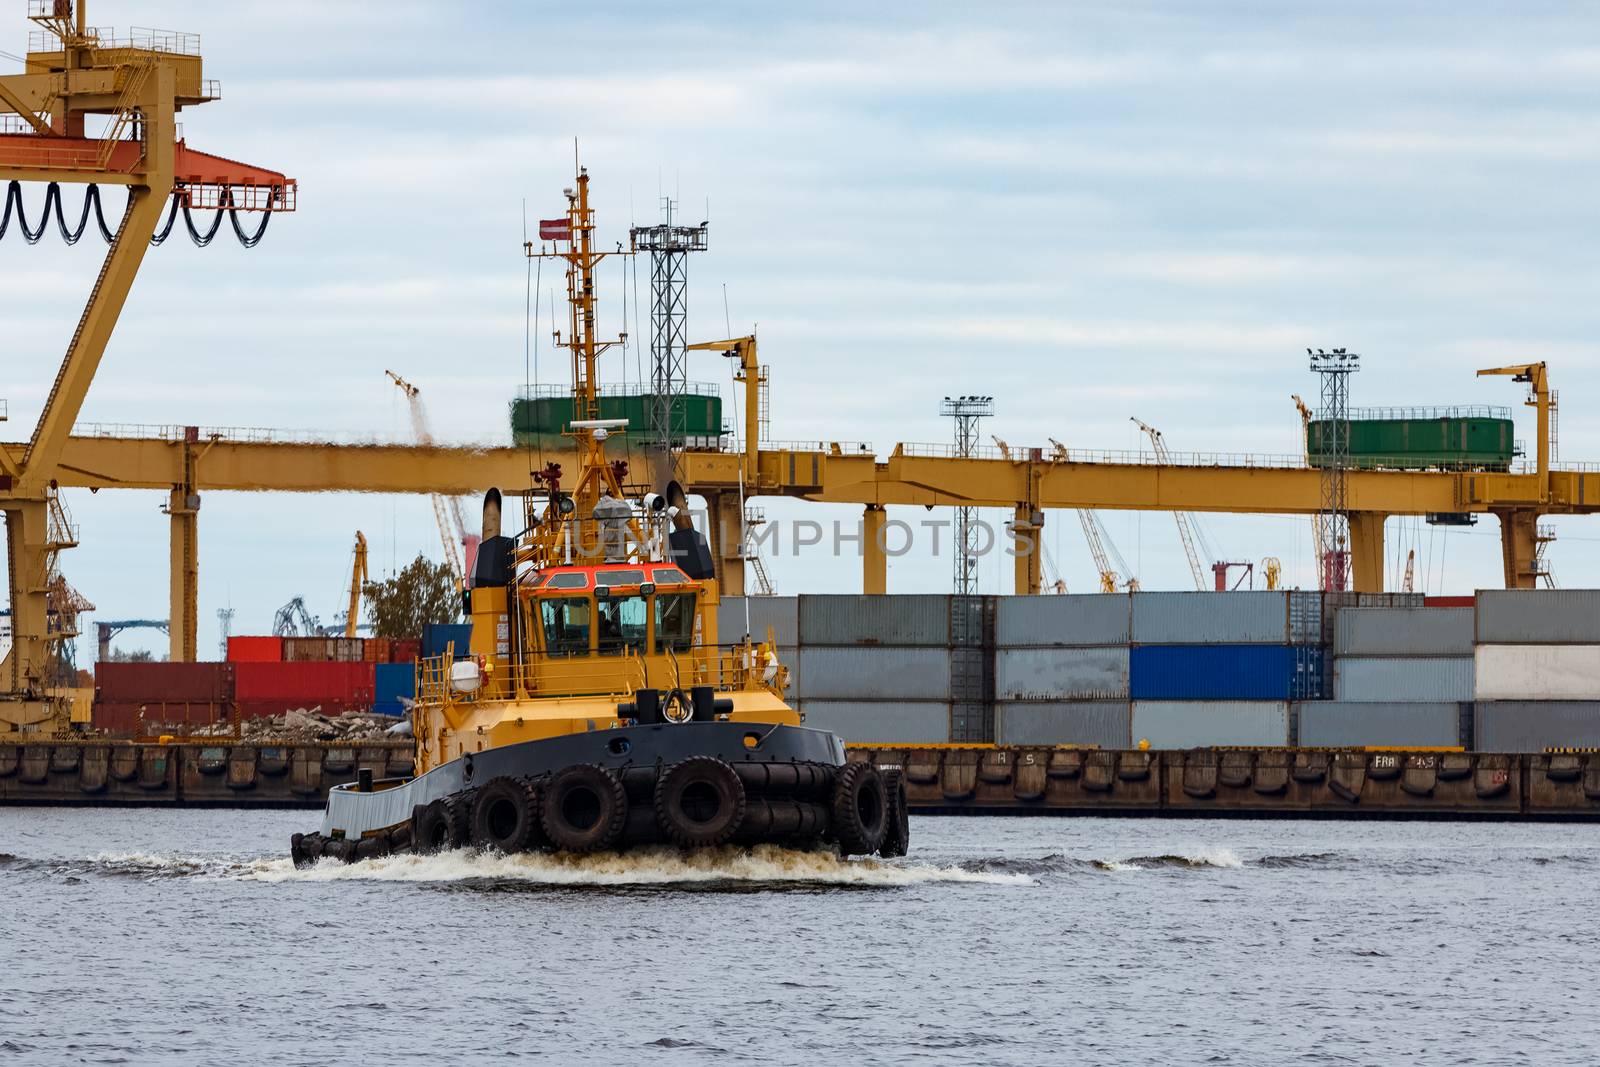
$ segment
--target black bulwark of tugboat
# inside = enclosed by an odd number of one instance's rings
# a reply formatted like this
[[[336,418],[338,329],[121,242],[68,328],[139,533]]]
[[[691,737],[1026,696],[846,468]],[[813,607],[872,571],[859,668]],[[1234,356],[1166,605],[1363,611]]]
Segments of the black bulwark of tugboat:
[[[483,540],[462,603],[472,622],[470,647],[420,661],[410,720],[418,777],[351,783],[332,789],[320,831],[291,839],[296,864],[468,846],[507,852],[547,850],[592,851],[665,843],[688,849],[759,843],[830,848],[844,855],[905,855],[909,840],[904,784],[899,769],[847,762],[841,738],[806,726],[784,699],[788,676],[774,643],[746,635],[724,647],[717,637],[718,590],[704,536],[692,526],[686,494],[676,482],[630,481],[629,463],[606,459],[604,442],[626,421],[596,419],[596,355],[613,344],[594,339],[594,265],[607,254],[594,252],[587,173],[580,171],[569,199],[563,250],[545,254],[567,261],[576,417],[568,424],[581,464],[569,487],[559,464],[546,465],[523,498],[525,530],[515,538],[501,535],[501,493],[491,488],[483,501]]]

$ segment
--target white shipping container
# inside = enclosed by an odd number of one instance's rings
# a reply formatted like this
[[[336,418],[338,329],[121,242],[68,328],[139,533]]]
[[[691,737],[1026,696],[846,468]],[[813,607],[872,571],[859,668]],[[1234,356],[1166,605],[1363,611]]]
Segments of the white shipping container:
[[[1474,699],[1474,659],[1468,656],[1398,657],[1362,657],[1344,656],[1336,658],[1334,665],[1334,691],[1336,700],[1358,702],[1460,702]]]
[[[1357,747],[1372,746],[1455,747],[1459,744],[1462,704],[1450,702],[1426,703],[1394,703],[1318,701],[1298,704],[1299,728],[1298,744],[1302,747]]]
[[[1600,702],[1545,701],[1541,702],[1503,702],[1485,701],[1476,704],[1475,750],[1488,752],[1538,753],[1550,748],[1600,748]]]
[[[1131,734],[1134,745],[1146,740],[1154,749],[1180,749],[1221,746],[1278,747],[1289,745],[1289,703],[1281,701],[1135,701],[1133,705]]]
[[[996,599],[995,643],[1003,647],[1127,645],[1130,635],[1131,607],[1129,594],[1075,594],[1060,595],[1003,596]]]
[[[996,707],[996,743],[1003,745],[1079,745],[1113,749],[1130,748],[1130,704],[1125,701],[1081,701],[1064,702],[999,703]]]
[[[1600,590],[1564,590],[1482,590],[1478,592],[1476,606],[1476,640],[1488,644],[1518,643],[1539,644],[1600,644]]]
[[[830,731],[837,734],[847,743],[907,745],[920,744],[941,744],[950,742],[950,706],[942,702],[883,701],[879,702],[810,700],[804,708],[804,725],[809,728]]]
[[[1291,644],[1288,594],[1280,591],[1239,592],[1141,592],[1132,595],[1132,641],[1136,644]]]
[[[1408,609],[1380,608],[1341,608],[1336,611],[1335,652],[1339,656],[1471,656],[1474,644],[1474,612],[1472,608],[1430,608]]]
[[[995,651],[995,692],[998,700],[1054,700],[1059,701],[1128,699],[1130,650],[1126,647],[1105,646],[1081,648],[1002,648]]]
[[[805,646],[800,650],[799,663],[805,686],[804,698],[808,712],[815,700],[831,701],[835,700],[934,701],[948,702],[951,698],[952,658],[950,649],[885,647],[827,648]]]
[[[718,606],[717,617],[719,643],[725,646],[741,640],[746,631],[746,606],[748,603],[750,634],[755,641],[766,641],[770,628],[778,644],[780,653],[787,651],[792,654],[799,644],[799,618],[798,597],[775,597],[724,597]]]
[[[1500,700],[1600,700],[1600,645],[1478,645],[1475,654],[1474,699],[1487,701]]]

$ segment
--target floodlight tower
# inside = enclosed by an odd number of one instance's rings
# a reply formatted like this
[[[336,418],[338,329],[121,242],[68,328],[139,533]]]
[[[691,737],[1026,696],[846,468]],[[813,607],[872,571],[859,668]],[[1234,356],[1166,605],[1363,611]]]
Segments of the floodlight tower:
[[[633,249],[651,254],[651,352],[652,372],[649,431],[664,455],[670,455],[674,444],[681,444],[686,434],[685,415],[682,399],[687,390],[686,339],[687,294],[687,254],[707,250],[707,221],[695,226],[676,225],[673,220],[676,202],[663,197],[663,221],[657,225],[629,230]]]
[[[977,508],[968,506],[956,507],[954,536],[955,554],[954,590],[957,595],[974,595],[977,591],[978,561],[978,531]],[[942,415],[953,418],[955,454],[958,458],[969,458],[975,454],[979,435],[980,419],[995,414],[992,396],[969,396],[943,398],[940,410]]]
[[[1322,589],[1341,592],[1349,588],[1350,570],[1350,541],[1347,493],[1347,474],[1350,461],[1349,377],[1359,369],[1360,356],[1341,348],[1327,350],[1307,348],[1310,369],[1319,374],[1321,385],[1319,416],[1320,431],[1316,456],[1321,472],[1321,504],[1317,518],[1323,555],[1320,561]]]

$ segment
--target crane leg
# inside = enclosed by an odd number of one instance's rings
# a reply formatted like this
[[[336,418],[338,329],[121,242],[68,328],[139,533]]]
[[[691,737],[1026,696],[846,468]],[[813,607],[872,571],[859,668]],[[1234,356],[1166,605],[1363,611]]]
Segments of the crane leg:
[[[1384,526],[1387,514],[1373,512],[1355,512],[1349,516],[1353,589],[1357,592],[1382,592],[1384,584]]]
[[[881,595],[887,592],[887,559],[884,543],[886,512],[883,506],[878,504],[866,504],[864,510],[862,531],[863,575],[863,593],[870,595]]]
[[[1537,572],[1535,565],[1537,548],[1536,529],[1538,513],[1531,510],[1519,509],[1494,512],[1500,520],[1503,557],[1505,587],[1509,589],[1536,589]]]
[[[1040,541],[1043,525],[1043,511],[1025,505],[1018,505],[1009,528],[1012,538],[1011,548],[1014,552],[1014,567],[1015,593],[1019,595],[1036,595],[1040,593],[1042,547]]]
[[[743,527],[739,493],[716,493],[709,501],[712,512],[709,527],[715,574],[719,584],[720,594],[724,596],[745,596],[745,565],[742,553],[741,535]]]
[[[7,539],[7,558],[13,645],[4,662],[4,674],[0,678],[0,733],[38,726],[52,717],[52,706],[44,696],[44,677],[48,657],[47,630],[48,626],[47,575],[49,548],[47,504],[41,500],[6,500],[4,508]]]
[[[198,496],[184,488],[175,488],[169,496],[168,512],[170,519],[169,623],[169,657],[172,662],[193,662],[197,659],[198,539]]]

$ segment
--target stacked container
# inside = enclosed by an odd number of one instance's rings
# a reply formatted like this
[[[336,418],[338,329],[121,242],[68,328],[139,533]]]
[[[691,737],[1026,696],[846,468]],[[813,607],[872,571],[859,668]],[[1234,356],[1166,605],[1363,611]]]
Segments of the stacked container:
[[[1592,590],[1480,591],[1477,602],[1474,692],[1476,699],[1475,747],[1484,752],[1539,752],[1549,748],[1600,746],[1600,591]]]
[[[332,662],[239,663],[234,665],[236,707],[241,718],[278,715],[290,710],[318,708],[326,715],[370,709],[374,703],[374,664],[363,662]]]
[[[1265,592],[1138,593],[1131,597],[1130,693],[1132,698],[1131,742],[1161,749],[1224,746],[1285,746],[1293,743],[1291,701],[1320,698],[1323,688],[1322,619],[1320,593]]]
[[[110,734],[131,736],[184,730],[212,725],[227,718],[233,700],[235,664],[225,663],[101,662],[95,667],[96,698],[92,715],[93,726]]]
[[[227,642],[227,658],[229,662],[277,662],[283,659],[283,639],[275,636],[230,636]]]
[[[994,666],[996,743],[1009,745],[1068,744],[1123,748],[1130,744],[1130,596],[1123,594],[1000,597],[996,600]]]
[[[455,658],[462,658],[470,654],[471,623],[462,624],[429,624],[424,627],[419,654],[425,658],[434,658],[445,655],[447,650],[453,646]]]
[[[1473,611],[1469,608],[1393,607],[1341,607],[1334,612],[1333,700],[1301,704],[1299,711],[1299,744],[1305,747],[1455,747],[1463,742],[1463,725],[1469,732],[1473,691]]]
[[[406,709],[400,698],[415,700],[416,667],[412,663],[378,663],[373,665],[374,675],[374,691],[373,710],[380,714],[398,716],[403,714]]]

